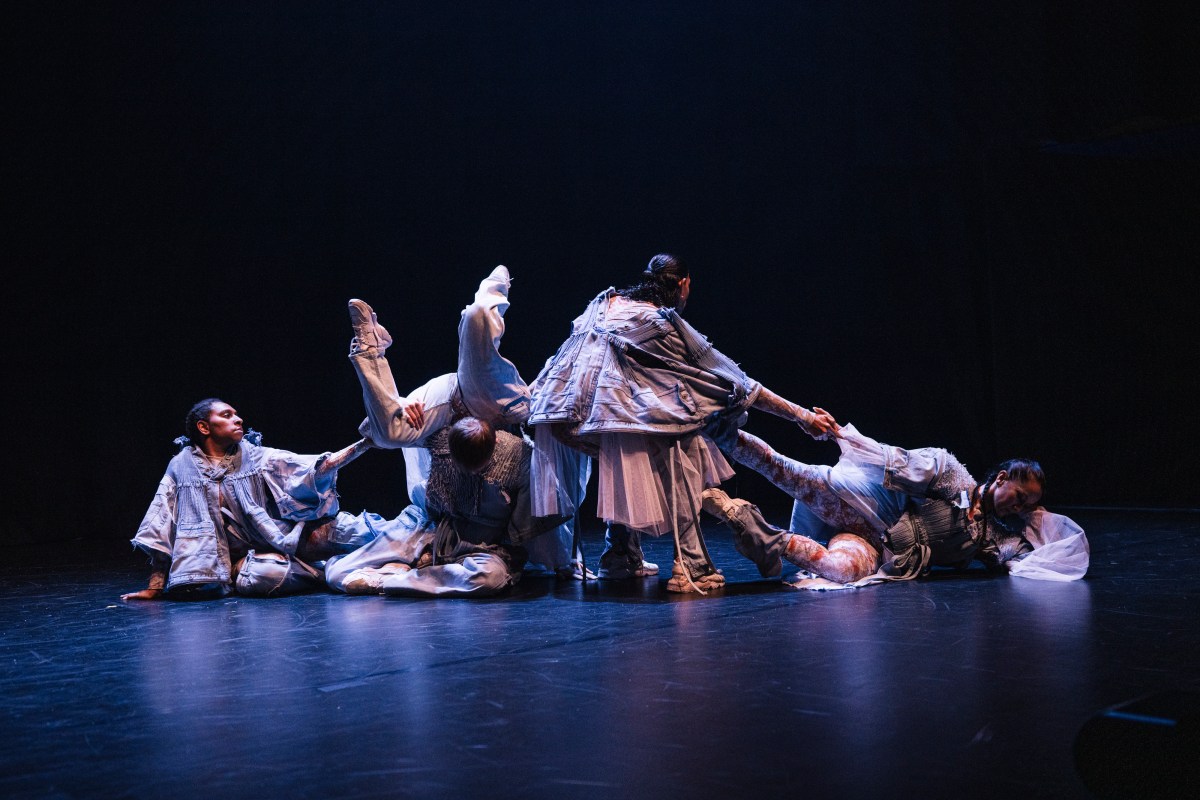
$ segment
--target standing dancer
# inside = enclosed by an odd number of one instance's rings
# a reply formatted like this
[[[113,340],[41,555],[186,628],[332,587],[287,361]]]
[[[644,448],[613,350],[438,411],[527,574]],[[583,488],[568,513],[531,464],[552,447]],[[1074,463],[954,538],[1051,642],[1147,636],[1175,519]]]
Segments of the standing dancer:
[[[747,409],[757,408],[796,422],[813,437],[822,438],[835,429],[836,421],[820,407],[810,411],[773,394],[718,351],[680,316],[690,296],[691,277],[684,263],[672,254],[653,256],[637,284],[621,291],[609,288],[596,297],[573,323],[571,335],[548,361],[534,383],[529,425],[534,426],[538,453],[534,463],[534,484],[544,489],[534,493],[537,513],[555,513],[553,486],[575,486],[571,479],[592,456],[599,460],[598,515],[607,522],[606,543],[598,573],[601,578],[635,577],[657,573],[657,567],[643,560],[639,534],[675,536],[675,561],[667,589],[676,592],[703,592],[725,584],[704,546],[699,527],[702,491],[732,477],[733,472],[714,442],[732,438]],[[568,502],[578,506],[578,495]]]

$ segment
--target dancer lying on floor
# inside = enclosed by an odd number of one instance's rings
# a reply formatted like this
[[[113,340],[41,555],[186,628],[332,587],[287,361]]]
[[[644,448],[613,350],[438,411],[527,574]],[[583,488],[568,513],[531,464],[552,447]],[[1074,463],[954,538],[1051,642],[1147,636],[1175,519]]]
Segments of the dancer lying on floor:
[[[404,447],[411,505],[390,522],[366,511],[355,518],[343,513],[338,519],[339,536],[371,539],[355,552],[329,560],[325,570],[330,588],[356,594],[487,595],[516,582],[527,559],[570,577],[577,573],[571,556],[572,534],[568,513],[533,518],[529,484],[532,444],[521,435],[518,425],[528,416],[528,389],[514,365],[499,354],[510,283],[508,270],[500,265],[481,283],[472,303],[462,311],[459,327],[459,363],[457,372],[437,377],[405,397],[400,396],[385,352],[393,340],[370,307],[360,300],[349,301],[353,337],[350,358],[362,385],[367,416],[360,430],[381,447]]]
[[[1088,544],[1083,531],[1068,518],[1048,512],[1040,505],[1047,481],[1037,461],[1016,458],[1000,464],[979,483],[949,451],[939,448],[904,449],[881,444],[846,426],[838,429],[842,457],[834,467],[801,463],[777,453],[760,439],[740,430],[731,458],[758,471],[795,499],[790,532],[768,525],[757,507],[712,488],[704,493],[704,509],[732,525],[737,549],[756,563],[764,577],[780,574],[782,558],[813,575],[836,584],[863,584],[886,580],[909,580],[927,573],[932,566],[965,567],[975,560],[992,570],[1048,580],[1073,580],[1083,577],[1088,567]]]

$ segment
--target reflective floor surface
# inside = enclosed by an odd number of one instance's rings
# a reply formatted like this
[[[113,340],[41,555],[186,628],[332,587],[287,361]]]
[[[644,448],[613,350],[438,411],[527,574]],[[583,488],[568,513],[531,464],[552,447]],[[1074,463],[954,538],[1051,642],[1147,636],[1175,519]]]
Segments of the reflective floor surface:
[[[1057,584],[971,573],[843,592],[803,593],[760,577],[734,550],[728,529],[713,525],[706,537],[730,584],[706,597],[667,594],[670,540],[649,540],[648,557],[664,566],[661,577],[601,585],[529,577],[503,597],[484,600],[421,600],[317,594],[274,600],[229,599],[199,603],[122,603],[120,593],[144,586],[144,562],[130,553],[98,553],[79,542],[45,553],[24,552],[5,568],[0,598],[0,694],[3,698],[0,797],[280,797],[695,798],[708,797],[1092,797],[1072,754],[1080,728],[1108,706],[1164,691],[1200,692],[1200,515],[1075,509],[1067,512],[1088,529],[1093,551],[1091,575],[1081,583]],[[592,560],[599,551],[599,528],[584,536]]]

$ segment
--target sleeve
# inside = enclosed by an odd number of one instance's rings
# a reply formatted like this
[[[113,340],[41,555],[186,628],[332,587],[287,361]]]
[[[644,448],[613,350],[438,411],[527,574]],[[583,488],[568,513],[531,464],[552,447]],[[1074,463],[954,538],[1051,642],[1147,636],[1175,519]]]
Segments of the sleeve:
[[[645,334],[638,339],[639,347],[630,349],[627,356],[640,361],[639,370],[649,376],[648,382],[666,386],[677,384],[692,397],[693,410],[702,410],[702,430],[724,450],[734,447],[737,431],[746,421],[746,412],[757,399],[762,389],[761,384],[747,376],[740,366],[714,348],[708,340],[673,310],[659,308],[652,320],[653,325],[644,327]]]
[[[882,443],[862,434],[850,423],[841,428],[842,437],[837,440],[843,461],[880,477],[885,488],[914,496],[956,502],[964,491],[970,495],[976,485],[975,480],[955,455],[944,449],[929,447],[910,450]]]
[[[946,450],[938,448],[924,448],[920,451],[912,451],[932,460],[935,465],[935,473],[926,490],[924,496],[934,499],[953,501],[957,499],[965,492],[969,499],[976,486],[976,481],[954,454]]]
[[[309,521],[336,514],[338,510],[338,499],[336,491],[336,470],[323,474],[316,468],[332,454],[327,452],[319,455],[301,455],[282,450],[263,447],[261,454],[261,468],[264,479],[283,518],[295,521]]]
[[[176,482],[169,469],[160,481],[153,500],[131,541],[134,547],[147,553],[153,562],[169,562],[172,554],[173,538],[176,519]]]
[[[673,326],[677,335],[664,337],[667,346],[675,350],[679,360],[692,364],[705,372],[714,374],[733,384],[734,389],[730,398],[731,403],[744,409],[753,404],[761,390],[761,384],[747,375],[740,365],[714,347],[708,339],[675,312],[668,310],[665,314],[666,318]]]
[[[1082,528],[1069,518],[1038,508],[1028,518],[1024,535],[1036,549],[1009,564],[1010,574],[1031,579],[1066,582],[1080,579],[1085,576],[1090,565],[1090,545]]]

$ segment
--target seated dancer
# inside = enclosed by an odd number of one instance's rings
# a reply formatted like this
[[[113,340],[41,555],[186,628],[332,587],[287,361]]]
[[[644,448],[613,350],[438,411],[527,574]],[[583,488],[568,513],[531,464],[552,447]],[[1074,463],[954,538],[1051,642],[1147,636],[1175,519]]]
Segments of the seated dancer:
[[[846,426],[839,429],[840,460],[835,466],[809,465],[782,456],[758,438],[739,430],[736,445],[728,452],[733,459],[758,471],[795,499],[790,532],[768,525],[757,507],[712,488],[704,493],[704,509],[731,524],[737,549],[756,563],[764,577],[780,575],[781,557],[817,577],[836,584],[864,585],[885,580],[909,580],[927,573],[932,565],[964,568],[976,559],[991,570],[1050,580],[1073,580],[1083,577],[1088,567],[1088,543],[1082,530],[1070,520],[1039,507],[1047,479],[1037,461],[1013,458],[995,467],[980,484],[948,450],[937,448],[905,449],[881,444]],[[805,583],[801,577],[801,588],[827,588],[827,583]]]
[[[607,522],[606,543],[598,573],[601,578],[635,577],[657,573],[657,567],[644,561],[639,534],[675,535],[675,563],[666,588],[676,592],[701,592],[724,585],[724,578],[711,561],[700,533],[701,492],[734,475],[714,441],[732,437],[750,407],[793,420],[817,439],[829,434],[837,422],[819,407],[812,412],[773,394],[717,350],[680,316],[690,296],[691,276],[681,260],[667,253],[653,256],[637,284],[621,291],[610,287],[595,298],[573,323],[571,335],[548,361],[534,383],[529,425],[534,426],[537,454],[534,465],[534,485],[547,491],[535,491],[536,513],[555,513],[553,485],[576,486],[572,479],[591,456],[599,459],[598,516]]]
[[[175,441],[182,449],[170,462],[153,501],[131,543],[151,557],[151,573],[148,588],[121,596],[123,600],[213,598],[233,592],[250,596],[281,596],[320,587],[323,578],[315,565],[338,550],[349,551],[363,543],[361,539],[336,540],[331,517],[339,511],[335,483],[337,472],[371,446],[365,438],[334,454],[303,455],[261,446],[261,435],[247,431],[233,406],[211,397],[196,404],[186,415],[184,436]]]
[[[576,576],[571,551],[570,512],[533,519],[529,491],[529,472],[533,448],[516,427],[528,415],[528,389],[513,365],[498,352],[510,280],[506,267],[499,266],[482,282],[472,304],[463,310],[459,326],[459,371],[437,377],[404,398],[399,395],[385,352],[392,339],[368,305],[360,300],[349,301],[354,336],[350,356],[363,388],[367,417],[360,430],[381,447],[405,447],[411,505],[390,522],[374,514],[338,515],[339,537],[359,536],[371,540],[356,551],[329,561],[325,572],[329,587],[354,594],[483,595],[494,593],[517,580],[526,559],[548,565],[564,577]]]

